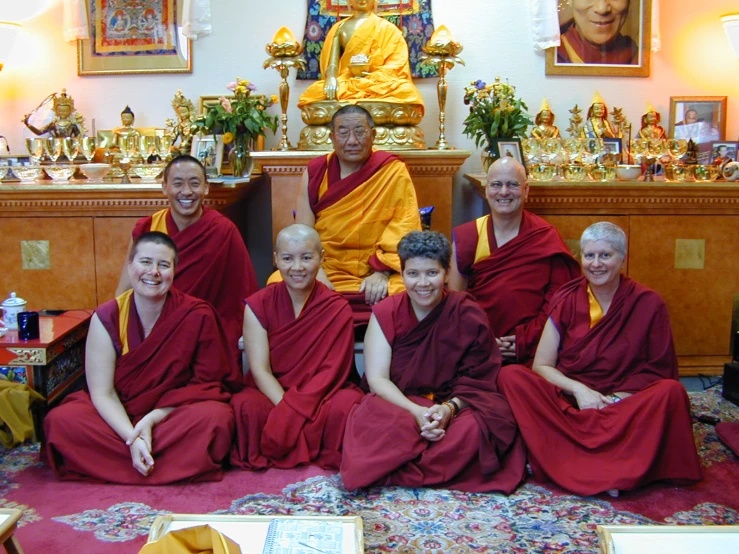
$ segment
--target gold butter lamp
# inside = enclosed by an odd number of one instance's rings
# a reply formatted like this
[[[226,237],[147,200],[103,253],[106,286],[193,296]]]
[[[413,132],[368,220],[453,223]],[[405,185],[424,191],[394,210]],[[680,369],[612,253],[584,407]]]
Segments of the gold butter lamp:
[[[287,110],[289,98],[289,86],[287,79],[291,68],[305,69],[306,62],[301,56],[303,49],[302,45],[296,40],[293,34],[288,28],[283,26],[277,31],[272,42],[266,45],[266,51],[271,57],[264,62],[264,68],[274,68],[279,72],[281,79],[279,86],[279,97],[281,109],[281,138],[277,146],[274,150],[285,151],[293,149],[288,139]]]
[[[460,43],[454,41],[452,34],[446,26],[442,25],[436,29],[426,45],[422,47],[424,53],[419,58],[422,64],[435,67],[439,74],[439,81],[437,85],[437,94],[439,106],[439,138],[434,146],[429,149],[442,150],[452,150],[455,148],[450,146],[445,137],[445,108],[447,93],[446,73],[453,68],[455,64],[465,65],[463,60],[457,56],[463,49]]]

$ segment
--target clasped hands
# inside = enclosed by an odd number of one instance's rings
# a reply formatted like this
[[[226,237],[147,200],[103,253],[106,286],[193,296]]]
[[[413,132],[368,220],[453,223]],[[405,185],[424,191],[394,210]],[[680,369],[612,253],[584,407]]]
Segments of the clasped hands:
[[[430,407],[419,406],[413,413],[415,419],[419,427],[421,437],[431,442],[435,442],[441,440],[445,435],[446,430],[451,420],[451,411],[449,407],[442,404],[435,404]]]
[[[154,467],[154,461],[152,451],[152,431],[154,426],[159,423],[171,412],[173,408],[159,408],[151,411],[135,424],[130,435],[126,441],[126,445],[129,446],[132,462],[135,469],[144,476],[149,475]]]
[[[629,393],[619,392],[616,399],[593,390],[581,383],[571,390],[580,410],[591,409],[600,409],[624,399],[630,395]]]

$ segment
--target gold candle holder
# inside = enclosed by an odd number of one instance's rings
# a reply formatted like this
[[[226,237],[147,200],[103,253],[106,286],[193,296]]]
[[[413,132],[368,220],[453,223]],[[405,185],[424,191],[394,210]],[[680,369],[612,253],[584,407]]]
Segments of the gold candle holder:
[[[426,45],[422,47],[424,54],[419,57],[422,64],[435,67],[439,74],[439,81],[437,85],[437,95],[439,106],[439,138],[434,146],[429,149],[442,150],[452,150],[455,148],[450,146],[445,137],[445,107],[447,96],[447,88],[446,73],[457,64],[465,65],[462,59],[457,56],[464,49],[459,43],[455,41],[447,26],[441,25],[435,31]]]
[[[279,97],[281,109],[281,138],[277,146],[272,150],[285,151],[293,149],[288,139],[287,110],[289,98],[289,86],[287,79],[291,68],[305,69],[305,60],[300,56],[303,50],[302,45],[298,43],[290,30],[283,26],[276,32],[272,43],[266,45],[266,51],[271,57],[264,62],[264,68],[274,68],[279,72],[281,79],[279,86]]]

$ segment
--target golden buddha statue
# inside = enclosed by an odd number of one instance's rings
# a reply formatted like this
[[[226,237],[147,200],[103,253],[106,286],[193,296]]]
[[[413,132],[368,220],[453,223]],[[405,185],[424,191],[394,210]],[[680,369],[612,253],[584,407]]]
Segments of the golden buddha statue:
[[[166,120],[167,131],[172,140],[172,146],[171,151],[177,155],[190,154],[193,137],[195,130],[194,122],[196,118],[195,108],[192,102],[184,96],[181,90],[177,90],[174,98],[171,104],[177,115],[177,121],[170,119]]]
[[[112,139],[111,148],[121,150],[127,150],[129,145],[133,140],[135,145],[138,145],[141,133],[132,126],[135,120],[135,115],[128,105],[126,107],[121,113],[121,127],[114,129]]]
[[[66,89],[62,89],[60,96],[54,93],[48,97],[34,110],[23,117],[22,121],[35,135],[42,135],[47,133],[52,137],[56,138],[73,137],[79,137],[84,136],[86,130],[84,126],[84,118],[79,112],[75,111],[73,98],[66,93]],[[51,100],[53,100],[53,106],[54,118],[48,123],[39,129],[30,122],[31,118]]]
[[[650,103],[648,103],[646,112],[641,119],[641,127],[638,133],[639,138],[652,139],[659,139],[666,138],[666,133],[664,128],[660,126],[661,116]]]
[[[539,113],[535,116],[535,125],[531,131],[531,137],[537,139],[560,138],[560,133],[559,128],[554,125],[555,114],[553,114],[546,98],[544,98],[541,105]]]
[[[608,119],[608,111],[605,102],[597,91],[594,96],[593,101],[587,113],[587,120],[581,130],[581,138],[620,138],[613,129]]]
[[[338,22],[328,31],[320,59],[320,67],[323,79],[313,83],[301,96],[297,107],[301,108],[312,103],[327,100],[352,103],[363,100],[405,104],[417,104],[423,111],[423,100],[421,94],[412,82],[409,61],[408,47],[401,31],[394,25],[374,13],[375,0],[348,0],[352,13],[351,17]]]

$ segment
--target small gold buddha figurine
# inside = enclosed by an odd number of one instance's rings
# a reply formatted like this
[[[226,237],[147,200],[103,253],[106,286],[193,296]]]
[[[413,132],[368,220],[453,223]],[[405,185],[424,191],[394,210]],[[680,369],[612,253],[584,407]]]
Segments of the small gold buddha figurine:
[[[192,142],[195,129],[194,122],[196,118],[195,108],[192,102],[184,96],[181,90],[177,90],[174,98],[171,104],[177,115],[177,121],[170,119],[166,120],[167,131],[172,139],[172,146],[171,150],[175,155],[190,154]]]
[[[393,103],[423,105],[422,96],[413,83],[410,70],[408,47],[402,32],[398,27],[374,13],[375,0],[347,0],[352,12],[351,17],[339,21],[328,31],[320,59],[321,74],[324,78],[311,85],[301,96],[297,107],[301,108],[314,102],[332,100],[353,102],[361,100],[375,100]]]
[[[665,129],[659,125],[662,116],[656,111],[652,105],[648,101],[646,113],[641,117],[641,127],[638,133],[639,138],[652,139],[661,139],[666,137]]]
[[[122,150],[127,150],[132,140],[135,145],[138,145],[141,133],[132,126],[135,120],[135,115],[128,105],[126,108],[120,113],[122,126],[115,129],[114,128],[111,148]]]
[[[608,119],[608,109],[602,97],[596,92],[590,107],[587,113],[587,118],[585,124],[581,130],[581,138],[619,138],[613,129]]]
[[[540,111],[535,118],[535,125],[531,131],[531,137],[537,139],[560,138],[560,131],[554,124],[555,116],[551,110],[547,98],[544,98],[540,107]]]
[[[58,138],[71,137],[79,137],[84,136],[86,130],[84,126],[84,118],[79,112],[75,111],[73,98],[66,93],[66,89],[62,89],[60,96],[54,93],[48,97],[34,110],[23,117],[22,121],[35,135],[42,135],[48,133],[50,137]],[[35,127],[30,121],[31,117],[41,109],[53,97],[53,103],[54,119],[42,128]]]

